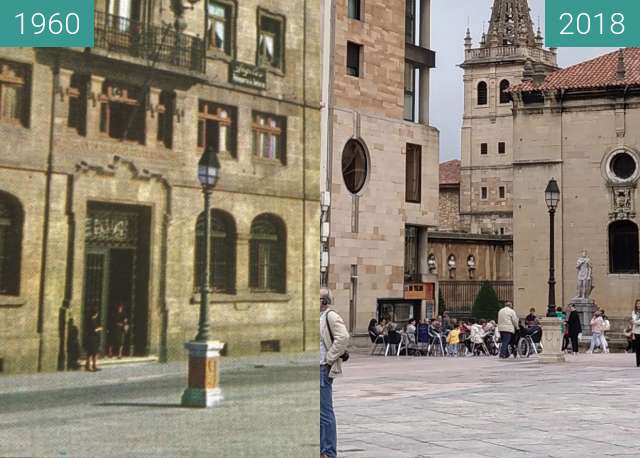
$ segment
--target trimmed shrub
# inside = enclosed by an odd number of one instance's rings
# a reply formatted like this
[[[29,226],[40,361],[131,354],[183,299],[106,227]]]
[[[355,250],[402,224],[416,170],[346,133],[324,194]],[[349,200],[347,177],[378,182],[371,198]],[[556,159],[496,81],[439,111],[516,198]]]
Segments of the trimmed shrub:
[[[474,302],[471,315],[476,319],[497,320],[499,310],[503,307],[499,300],[495,291],[490,283],[486,282],[482,286]]]

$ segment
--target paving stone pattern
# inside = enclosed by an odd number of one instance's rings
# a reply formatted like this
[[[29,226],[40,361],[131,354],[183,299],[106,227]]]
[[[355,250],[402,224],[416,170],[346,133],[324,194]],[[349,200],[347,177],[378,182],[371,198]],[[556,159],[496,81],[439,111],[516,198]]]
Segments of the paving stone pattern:
[[[535,359],[501,361],[493,358],[373,357],[355,354],[345,367],[345,375],[334,384],[334,399],[338,423],[340,458],[399,458],[454,457],[458,458],[503,457],[640,457],[640,436],[635,419],[640,398],[640,370],[635,367],[634,356],[625,354],[591,355],[568,356],[567,364],[543,365]]]

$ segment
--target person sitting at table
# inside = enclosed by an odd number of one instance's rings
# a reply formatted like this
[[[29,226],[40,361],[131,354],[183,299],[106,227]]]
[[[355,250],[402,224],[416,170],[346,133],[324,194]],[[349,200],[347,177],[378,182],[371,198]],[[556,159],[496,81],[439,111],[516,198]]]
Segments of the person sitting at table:
[[[371,319],[368,326],[368,334],[372,343],[375,343],[376,340],[379,335],[377,327],[377,320],[375,319]]]
[[[416,332],[417,330],[416,325],[416,321],[415,319],[411,319],[408,323],[405,330],[409,344],[415,344],[416,342]]]
[[[384,334],[386,330],[387,320],[383,318],[376,326],[376,331],[377,335],[382,335]]]

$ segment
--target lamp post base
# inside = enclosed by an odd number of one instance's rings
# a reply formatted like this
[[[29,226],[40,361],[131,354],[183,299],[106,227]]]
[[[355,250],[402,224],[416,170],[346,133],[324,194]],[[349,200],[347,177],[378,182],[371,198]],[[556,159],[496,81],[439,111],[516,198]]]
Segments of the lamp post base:
[[[547,317],[540,319],[542,330],[543,351],[540,356],[540,361],[543,363],[558,363],[565,362],[565,356],[562,350],[562,342],[563,338],[562,331],[562,324],[560,320],[554,317],[552,318]]]
[[[186,407],[194,407],[203,408],[212,407],[221,403],[223,399],[222,391],[219,386],[219,364],[220,352],[224,347],[224,343],[214,341],[212,342],[189,342],[184,345],[189,351],[188,387],[184,392],[181,400],[181,404]]]

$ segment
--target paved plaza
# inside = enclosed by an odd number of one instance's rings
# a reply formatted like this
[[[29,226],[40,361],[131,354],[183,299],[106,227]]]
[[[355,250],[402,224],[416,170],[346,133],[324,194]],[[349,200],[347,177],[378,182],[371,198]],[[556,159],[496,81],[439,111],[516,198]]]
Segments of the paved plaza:
[[[240,458],[249,457],[298,458],[316,458],[319,447],[319,405],[317,353],[300,355],[264,355],[248,358],[222,360],[221,384],[226,399],[223,404],[213,409],[186,409],[179,405],[181,395],[186,385],[186,363],[104,366],[102,371],[93,374],[85,371],[0,377],[0,457],[201,457]]]
[[[566,364],[542,366],[536,359],[502,361],[494,358],[374,357],[359,354],[354,356],[345,367],[345,375],[333,385],[339,437],[339,457],[346,458],[454,457],[458,458],[503,457],[640,457],[640,436],[635,419],[640,405],[640,369],[636,369],[634,355],[618,354],[568,356]]]

